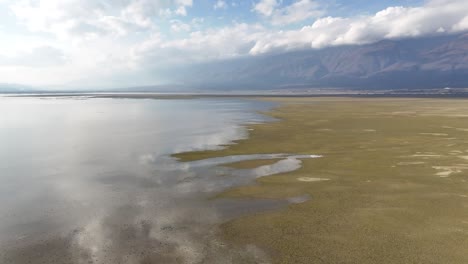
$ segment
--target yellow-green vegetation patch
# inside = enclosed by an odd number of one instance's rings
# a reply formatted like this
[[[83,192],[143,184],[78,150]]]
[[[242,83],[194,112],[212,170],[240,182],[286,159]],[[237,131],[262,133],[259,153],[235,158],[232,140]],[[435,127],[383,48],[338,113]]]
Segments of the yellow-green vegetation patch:
[[[266,165],[270,165],[275,163],[280,159],[260,159],[256,160],[249,160],[232,163],[225,164],[221,165],[223,166],[236,169],[251,169]]]
[[[458,152],[468,149],[468,133],[460,128],[466,128],[468,123],[468,100],[430,99],[388,99],[332,98],[271,98],[283,104],[268,114],[282,121],[254,125],[249,138],[222,150],[177,154],[183,161],[230,155],[274,153],[317,154],[324,157],[316,159],[304,159],[302,168],[294,172],[259,178],[255,184],[228,190],[218,196],[234,198],[285,198],[306,195],[311,198],[304,203],[292,205],[282,210],[246,216],[222,224],[225,239],[237,244],[254,244],[268,252],[275,263],[468,263],[468,169],[464,163],[468,157]],[[328,179],[308,182],[298,179]]]

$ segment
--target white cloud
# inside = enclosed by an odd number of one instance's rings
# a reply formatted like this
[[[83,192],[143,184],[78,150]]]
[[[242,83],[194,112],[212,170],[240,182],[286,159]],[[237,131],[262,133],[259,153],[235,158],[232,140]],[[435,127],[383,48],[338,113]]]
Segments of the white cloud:
[[[138,61],[138,65],[156,64],[157,65],[173,65],[181,63],[184,64],[209,60],[237,57],[248,54],[255,41],[260,38],[265,29],[258,25],[251,25],[243,23],[237,24],[231,27],[225,27],[218,29],[211,29],[203,31],[196,31],[191,33],[185,38],[167,41],[163,40],[159,34],[137,46],[132,50],[134,58]]]
[[[318,17],[325,13],[321,9],[319,4],[312,0],[297,0],[290,5],[282,7],[280,7],[280,2],[273,0],[261,0],[256,4],[254,5],[253,10],[254,11],[270,20],[271,24],[276,25],[286,25],[301,22],[311,18]]]
[[[47,67],[64,64],[67,60],[66,56],[64,55],[62,51],[56,48],[48,46],[39,46],[41,47],[36,47],[31,50],[17,54],[13,56],[0,56],[0,66],[6,66],[13,65],[19,67]]]
[[[177,9],[176,8],[175,13],[182,16],[186,16],[187,14],[186,6],[187,7],[191,7],[193,4],[192,0],[175,0],[175,2],[179,5]]]
[[[171,20],[171,30],[175,32],[187,32],[191,30],[191,26],[188,24],[182,22],[178,20]]]
[[[183,6],[187,6],[191,7],[193,4],[193,0],[175,0],[175,2],[179,5]]]
[[[178,7],[175,11],[175,13],[182,16],[186,16],[187,14],[187,12],[185,6],[182,6]]]
[[[259,54],[277,50],[290,50],[300,48],[320,48],[339,45],[350,44],[362,44],[369,43],[384,39],[390,39],[454,33],[468,30],[468,2],[464,1],[435,1],[421,7],[389,7],[373,15],[348,18],[336,17],[327,17],[316,20],[312,25],[303,27],[299,30],[294,30],[275,32],[265,34],[262,38],[257,40],[256,45],[251,49],[250,54]]]
[[[227,4],[226,2],[222,0],[218,0],[214,5],[213,7],[215,10],[220,9],[225,9],[227,8]]]
[[[112,12],[108,6],[99,4],[92,1],[62,0],[41,0],[39,1],[19,1],[12,5],[11,8],[17,18],[21,21],[33,32],[46,32],[55,34],[61,36],[67,35],[71,32],[75,33],[106,33],[113,30],[103,19],[106,13]]]
[[[290,5],[280,9],[274,11],[271,16],[271,21],[273,25],[284,25],[296,23],[304,21],[308,19],[318,17],[325,13],[320,9],[320,5],[315,2],[311,0],[299,0]]]
[[[261,0],[256,4],[254,5],[253,10],[258,13],[265,16],[271,16],[273,12],[275,9],[279,4],[276,0]]]
[[[28,29],[34,32],[48,32],[63,37],[76,36],[80,34],[97,35],[111,34],[120,35],[124,35],[131,31],[143,30],[155,27],[155,20],[162,18],[166,18],[173,14],[186,16],[187,12],[186,8],[193,5],[192,0],[124,0],[119,1],[105,0],[100,1],[86,0],[20,0],[11,5],[11,8],[16,17],[26,25]]]

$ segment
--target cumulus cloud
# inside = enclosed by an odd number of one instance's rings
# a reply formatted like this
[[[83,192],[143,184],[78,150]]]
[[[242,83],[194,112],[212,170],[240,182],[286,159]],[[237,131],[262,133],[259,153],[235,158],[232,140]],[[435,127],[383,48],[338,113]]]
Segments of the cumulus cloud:
[[[259,14],[263,16],[268,18],[273,25],[284,25],[296,23],[315,17],[317,17],[323,14],[319,4],[312,0],[298,0],[292,3],[291,5],[280,8],[280,3],[275,0],[262,0],[253,6],[253,10]]]
[[[182,16],[186,16],[187,14],[186,7],[191,7],[193,4],[192,0],[175,0],[175,1],[178,5],[178,7],[175,12],[177,14]]]
[[[290,5],[280,9],[275,10],[272,15],[271,20],[272,24],[277,25],[284,25],[296,23],[312,18],[321,16],[324,12],[320,8],[319,4],[311,0],[299,0]]]
[[[181,22],[180,20],[171,20],[171,30],[175,32],[187,32],[191,30],[191,26],[189,24]]]
[[[225,27],[218,29],[213,29],[202,31],[196,31],[192,32],[185,38],[167,41],[163,39],[158,33],[146,41],[134,47],[132,51],[134,58],[138,60],[138,64],[147,64],[146,62],[155,63],[159,65],[163,62],[170,65],[181,64],[236,57],[248,54],[251,48],[255,43],[257,39],[261,38],[265,29],[258,24],[252,25],[244,23],[240,23],[230,27]]]
[[[300,48],[320,48],[331,46],[350,44],[364,44],[373,42],[384,39],[392,39],[454,33],[468,30],[468,2],[464,1],[436,1],[420,7],[390,7],[378,12],[374,15],[346,18],[342,17],[326,17],[316,20],[312,25],[303,27],[301,29],[268,33],[257,40],[255,46],[250,50],[250,54],[257,54],[269,52],[275,50],[290,50]]]
[[[90,1],[76,1],[70,0],[66,1],[54,0],[42,0],[40,1],[20,1],[12,5],[11,8],[16,17],[22,22],[33,32],[47,32],[62,36],[70,32],[76,33],[94,33],[110,31],[113,25],[112,22],[110,25],[106,23],[108,21],[101,19],[106,17],[102,15],[111,10],[106,10],[107,6]]]
[[[274,13],[273,12],[275,9],[279,4],[276,0],[261,0],[256,4],[254,5],[253,10],[262,15],[266,16],[270,16]]]
[[[226,2],[222,0],[218,0],[214,5],[213,7],[215,10],[218,9],[225,9],[227,8],[227,4]]]
[[[193,5],[192,0],[127,0],[117,1],[105,0],[101,1],[83,0],[24,0],[15,2],[11,5],[11,9],[18,19],[24,23],[32,32],[46,32],[55,34],[61,36],[75,36],[79,34],[101,35],[105,34],[124,35],[131,31],[146,29],[151,28],[155,26],[155,20],[159,18],[165,18],[173,14],[185,16],[187,12],[186,8]]]

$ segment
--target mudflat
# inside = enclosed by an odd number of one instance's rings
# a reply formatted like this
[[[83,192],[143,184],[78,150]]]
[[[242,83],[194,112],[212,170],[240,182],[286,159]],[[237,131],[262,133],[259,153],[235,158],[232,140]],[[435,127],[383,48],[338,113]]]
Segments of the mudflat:
[[[326,98],[268,98],[282,104],[267,114],[279,120],[275,122],[250,125],[250,137],[222,150],[180,153],[176,155],[182,162],[231,155],[274,153],[315,154],[323,156],[317,159],[303,159],[301,169],[292,172],[258,178],[255,184],[232,188],[217,196],[221,198],[242,198],[283,199],[305,195],[310,198],[301,203],[292,204],[283,209],[247,215],[222,224],[223,237],[227,240],[238,245],[253,244],[266,251],[274,263],[468,263],[468,99]],[[274,161],[251,160],[232,164],[236,168],[256,168]]]

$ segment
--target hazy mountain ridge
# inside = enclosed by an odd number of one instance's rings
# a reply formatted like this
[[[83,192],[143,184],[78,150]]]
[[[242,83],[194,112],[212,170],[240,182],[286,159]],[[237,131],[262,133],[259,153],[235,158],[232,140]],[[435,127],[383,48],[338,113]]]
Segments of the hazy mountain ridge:
[[[0,93],[17,93],[33,91],[33,88],[32,88],[28,86],[16,84],[2,83],[0,83]]]
[[[236,87],[240,88],[301,86],[316,87],[381,88],[439,88],[448,86],[453,87],[468,87],[468,33],[463,35],[400,40],[385,40],[372,44],[357,46],[345,46],[328,48],[320,50],[306,50],[267,56],[263,56],[226,61],[202,65],[195,71],[186,72],[186,80],[192,79],[194,83],[224,87]]]
[[[166,84],[142,86],[124,87],[109,89],[82,88],[66,89],[55,88],[54,91],[119,92],[181,92],[218,91],[232,90],[239,91],[284,88],[292,88],[296,89],[307,88],[343,88],[368,90],[377,89],[418,89],[451,87],[468,88],[468,34],[413,39],[391,40],[384,40],[372,44],[331,47],[318,50],[304,50],[278,54],[267,54],[259,56],[253,56],[195,65],[187,63],[183,68],[173,69],[168,69],[166,76],[172,76],[173,81]],[[52,90],[15,84],[0,83],[0,93],[42,92]]]

